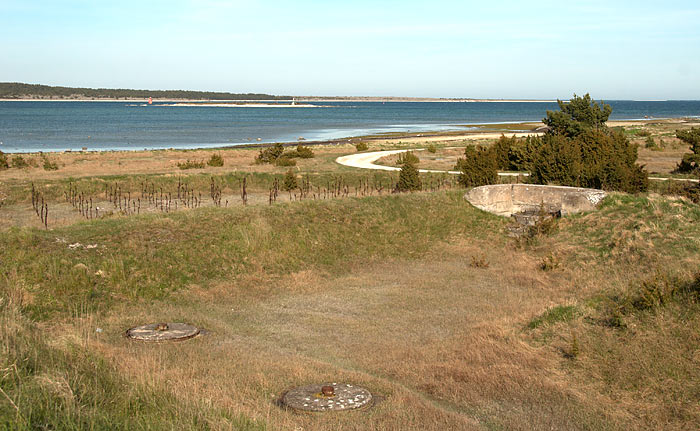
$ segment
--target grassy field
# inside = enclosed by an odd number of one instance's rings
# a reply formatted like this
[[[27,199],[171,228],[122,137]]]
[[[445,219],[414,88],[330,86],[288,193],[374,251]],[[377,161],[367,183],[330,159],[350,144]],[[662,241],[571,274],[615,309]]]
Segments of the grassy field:
[[[235,150],[224,151],[225,166],[190,173],[173,171],[168,162],[149,162],[120,176],[77,175],[31,168],[2,174],[0,263],[0,429],[216,429],[271,430],[580,429],[696,429],[700,424],[700,336],[696,330],[700,321],[700,207],[678,197],[610,195],[596,212],[562,218],[551,233],[524,242],[508,237],[508,220],[477,210],[463,199],[464,190],[453,187],[411,194],[370,193],[362,184],[394,179],[337,166],[332,160],[354,150],[347,145],[317,149],[317,158],[299,162],[299,181],[308,173],[320,190],[340,175],[349,186],[348,195],[299,200],[283,194],[274,205],[268,205],[268,188],[287,168],[252,165],[253,150],[235,164]],[[114,182],[135,194],[146,181],[172,192],[180,179],[206,196],[212,176],[232,200],[226,208],[209,204],[170,212],[153,211],[85,220],[63,197],[68,182],[97,198]],[[333,414],[301,414],[279,407],[278,398],[288,388],[323,381],[345,381],[367,387],[378,401],[368,410]],[[122,335],[128,327],[158,321],[185,321],[205,329],[205,334],[188,341],[156,345],[131,342]],[[31,180],[64,219],[43,229],[31,206]],[[247,173],[252,198],[245,207],[237,195],[241,177]],[[161,172],[150,163],[163,163]]]

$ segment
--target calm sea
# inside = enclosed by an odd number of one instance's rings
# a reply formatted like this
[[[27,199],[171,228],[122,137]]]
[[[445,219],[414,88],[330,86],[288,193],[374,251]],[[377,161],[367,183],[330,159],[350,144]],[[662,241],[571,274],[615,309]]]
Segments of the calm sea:
[[[346,137],[391,132],[411,132],[458,129],[469,124],[527,121],[542,120],[547,110],[558,109],[555,103],[534,103],[514,102],[492,103],[358,103],[354,102],[334,103],[318,103],[316,108],[200,107],[148,106],[132,102],[0,102],[0,152],[24,152],[78,150],[85,146],[90,150],[125,150],[217,147],[262,142],[290,142],[302,137],[309,141],[338,139]],[[614,107],[611,119],[671,118],[676,117],[700,117],[700,101],[605,101]]]

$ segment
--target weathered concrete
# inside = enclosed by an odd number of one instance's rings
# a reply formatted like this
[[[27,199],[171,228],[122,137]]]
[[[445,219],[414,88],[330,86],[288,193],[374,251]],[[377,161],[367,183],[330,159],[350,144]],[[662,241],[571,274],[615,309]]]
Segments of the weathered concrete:
[[[281,401],[285,406],[299,410],[315,412],[352,410],[369,407],[372,403],[372,396],[369,391],[361,387],[343,383],[335,383],[330,383],[314,384],[295,388],[284,394]]]
[[[553,186],[522,184],[503,184],[475,187],[465,194],[465,199],[478,208],[502,216],[509,216],[525,212],[537,212],[543,204],[545,211],[550,212],[560,211],[562,215],[594,210],[607,194],[603,190],[558,186]]]
[[[133,339],[143,341],[159,342],[164,341],[178,341],[188,339],[197,336],[200,332],[199,328],[183,323],[155,323],[132,328],[126,331],[126,337]]]

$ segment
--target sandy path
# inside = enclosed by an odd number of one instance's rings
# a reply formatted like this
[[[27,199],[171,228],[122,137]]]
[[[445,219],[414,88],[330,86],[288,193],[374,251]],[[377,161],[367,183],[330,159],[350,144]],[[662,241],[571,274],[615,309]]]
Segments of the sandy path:
[[[403,149],[399,150],[394,150],[360,153],[337,157],[336,162],[342,165],[357,168],[393,171],[400,171],[400,167],[395,167],[375,164],[374,162],[383,157],[410,151],[424,151],[424,149]],[[440,173],[459,174],[459,171],[447,171],[439,170],[419,169],[419,172],[426,173]],[[520,175],[524,176],[528,176],[528,173],[499,172],[498,175],[503,176],[516,176]]]

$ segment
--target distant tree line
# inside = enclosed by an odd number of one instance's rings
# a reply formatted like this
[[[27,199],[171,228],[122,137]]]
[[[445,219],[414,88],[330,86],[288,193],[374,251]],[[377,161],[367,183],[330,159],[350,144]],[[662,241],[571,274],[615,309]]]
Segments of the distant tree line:
[[[255,93],[243,93],[213,92],[178,90],[149,90],[89,88],[80,88],[6,82],[0,84],[0,98],[10,99],[29,98],[62,98],[66,99],[81,98],[145,99],[149,97],[168,99],[214,100],[291,100],[291,96],[278,96]]]

